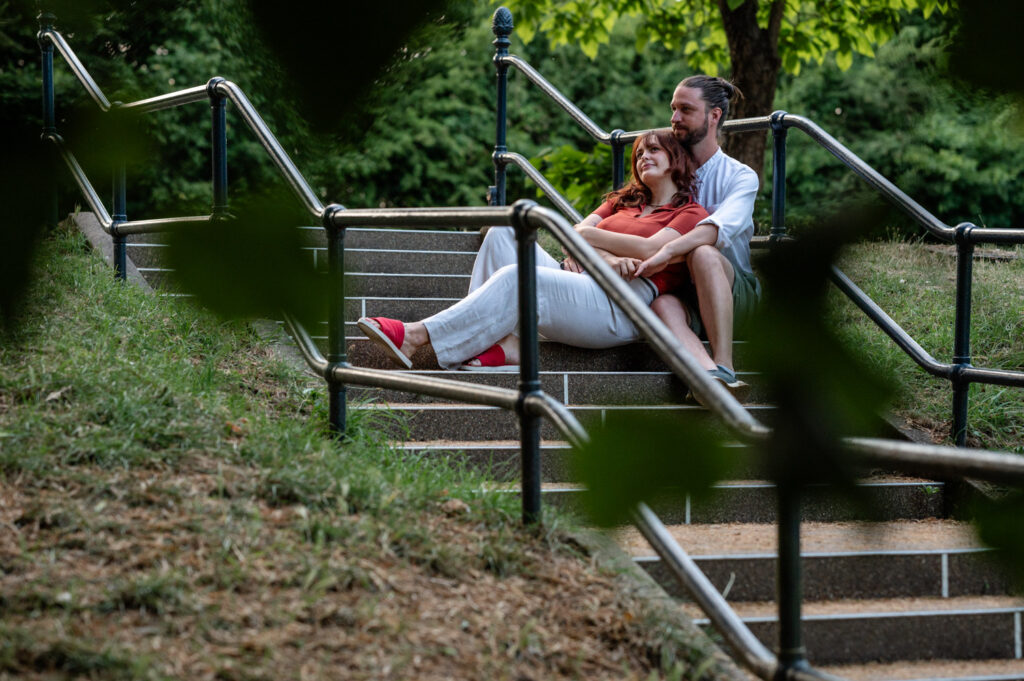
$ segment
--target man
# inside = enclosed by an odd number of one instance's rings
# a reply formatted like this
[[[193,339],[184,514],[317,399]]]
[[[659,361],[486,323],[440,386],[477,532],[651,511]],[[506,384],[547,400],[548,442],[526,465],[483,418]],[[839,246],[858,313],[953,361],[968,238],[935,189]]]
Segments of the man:
[[[717,140],[720,125],[728,115],[730,101],[738,92],[734,85],[721,78],[698,75],[684,79],[675,89],[671,104],[673,133],[695,160],[699,185],[697,201],[711,214],[690,232],[671,241],[637,267],[635,276],[655,274],[670,263],[685,261],[691,274],[693,289],[677,295],[664,294],[654,301],[652,308],[687,349],[712,376],[721,382],[740,400],[746,397],[749,386],[736,378],[732,353],[734,324],[741,329],[750,319],[762,291],[750,265],[750,241],[754,231],[752,214],[759,183],[754,170],[723,153]],[[703,329],[712,350],[709,355],[699,337]]]

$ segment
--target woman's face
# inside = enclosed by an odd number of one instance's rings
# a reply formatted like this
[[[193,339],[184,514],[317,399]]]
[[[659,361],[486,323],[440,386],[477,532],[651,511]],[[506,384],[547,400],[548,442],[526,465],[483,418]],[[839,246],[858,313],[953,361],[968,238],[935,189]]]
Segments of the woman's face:
[[[655,138],[649,138],[642,141],[638,147],[637,152],[635,173],[639,180],[649,187],[654,180],[668,176],[670,165],[668,153]]]

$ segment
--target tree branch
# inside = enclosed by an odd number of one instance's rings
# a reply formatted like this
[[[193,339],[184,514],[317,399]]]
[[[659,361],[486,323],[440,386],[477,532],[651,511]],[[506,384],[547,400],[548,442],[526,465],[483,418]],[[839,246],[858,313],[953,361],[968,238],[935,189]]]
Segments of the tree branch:
[[[772,46],[774,56],[778,57],[778,40],[782,21],[785,14],[785,10],[786,0],[774,0],[771,7],[768,27],[767,31],[768,35],[768,44]]]

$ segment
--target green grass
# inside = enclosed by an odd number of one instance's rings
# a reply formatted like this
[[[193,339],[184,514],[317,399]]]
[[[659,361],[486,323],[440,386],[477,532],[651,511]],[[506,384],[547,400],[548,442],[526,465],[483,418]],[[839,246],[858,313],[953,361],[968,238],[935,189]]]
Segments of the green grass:
[[[29,313],[3,340],[0,355],[0,471],[7,476],[30,474],[38,479],[82,464],[107,469],[153,468],[180,463],[200,454],[226,465],[255,466],[260,472],[242,484],[262,499],[275,504],[295,504],[353,512],[395,504],[421,504],[441,491],[467,493],[480,487],[480,479],[461,468],[397,454],[384,446],[383,434],[398,416],[374,410],[350,410],[348,443],[337,446],[324,436],[324,384],[276,359],[268,346],[244,323],[223,322],[180,299],[155,296],[113,280],[106,265],[89,253],[81,236],[66,232],[45,243]]]
[[[950,249],[927,248],[921,243],[875,242],[849,247],[839,266],[936,360],[947,363],[952,360],[956,260]],[[894,378],[898,389],[893,411],[916,425],[930,431],[937,439],[949,443],[952,395],[949,382],[926,374],[848,300],[833,289],[831,313],[845,341]],[[1019,371],[1024,370],[1024,248],[1003,252],[1017,257],[1009,260],[975,258],[972,306],[972,350],[974,366]],[[1024,389],[984,385],[972,385],[968,418],[969,445],[1024,453]]]
[[[119,283],[78,233],[63,228],[42,243],[24,315],[0,339],[0,565],[0,676],[265,679],[334,677],[343,668],[354,678],[376,678],[386,666],[396,678],[577,678],[659,678],[677,666],[661,625],[618,625],[614,637],[595,632],[593,611],[563,605],[585,600],[609,623],[646,607],[625,598],[565,534],[566,518],[551,512],[539,532],[522,530],[518,496],[486,490],[484,477],[458,462],[398,452],[384,441],[401,417],[379,409],[351,409],[347,441],[327,438],[323,382],[277,359],[270,346],[245,324],[221,321],[179,298],[159,297]],[[547,630],[551,649],[570,653],[539,652],[523,627]]]

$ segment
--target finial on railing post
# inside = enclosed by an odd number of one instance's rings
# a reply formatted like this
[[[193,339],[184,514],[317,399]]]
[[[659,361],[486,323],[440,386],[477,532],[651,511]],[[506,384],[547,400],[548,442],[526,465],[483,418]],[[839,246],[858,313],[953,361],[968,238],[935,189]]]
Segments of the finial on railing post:
[[[494,43],[499,50],[504,49],[507,55],[507,49],[510,45],[509,37],[514,28],[514,24],[512,14],[506,7],[502,6],[497,9],[494,14],[492,20],[492,31],[496,37]]]
[[[56,132],[55,121],[55,98],[53,76],[53,45],[50,40],[41,38],[44,31],[51,30],[56,19],[54,14],[42,10],[42,3],[38,3],[41,11],[37,18],[40,30],[38,36],[38,40],[41,52],[42,90],[42,140],[46,147],[43,152],[47,161],[47,186],[43,199],[43,221],[48,228],[52,229],[56,227],[58,213],[56,180],[57,174],[57,162],[55,150],[46,137]]]
[[[509,37],[514,27],[511,11],[504,7],[499,7],[494,13],[492,21],[492,30],[496,37],[493,43],[496,49],[493,60],[497,69],[496,140],[494,153],[495,175],[495,189],[492,199],[495,205],[504,205],[506,201],[506,179],[505,162],[501,156],[507,151],[507,66],[503,58],[507,56],[510,43]]]
[[[775,241],[786,235],[785,218],[786,144],[787,129],[784,124],[784,119],[788,112],[779,110],[772,113],[770,119],[770,123],[773,136],[773,177],[772,200],[772,225],[770,235],[770,240]]]

